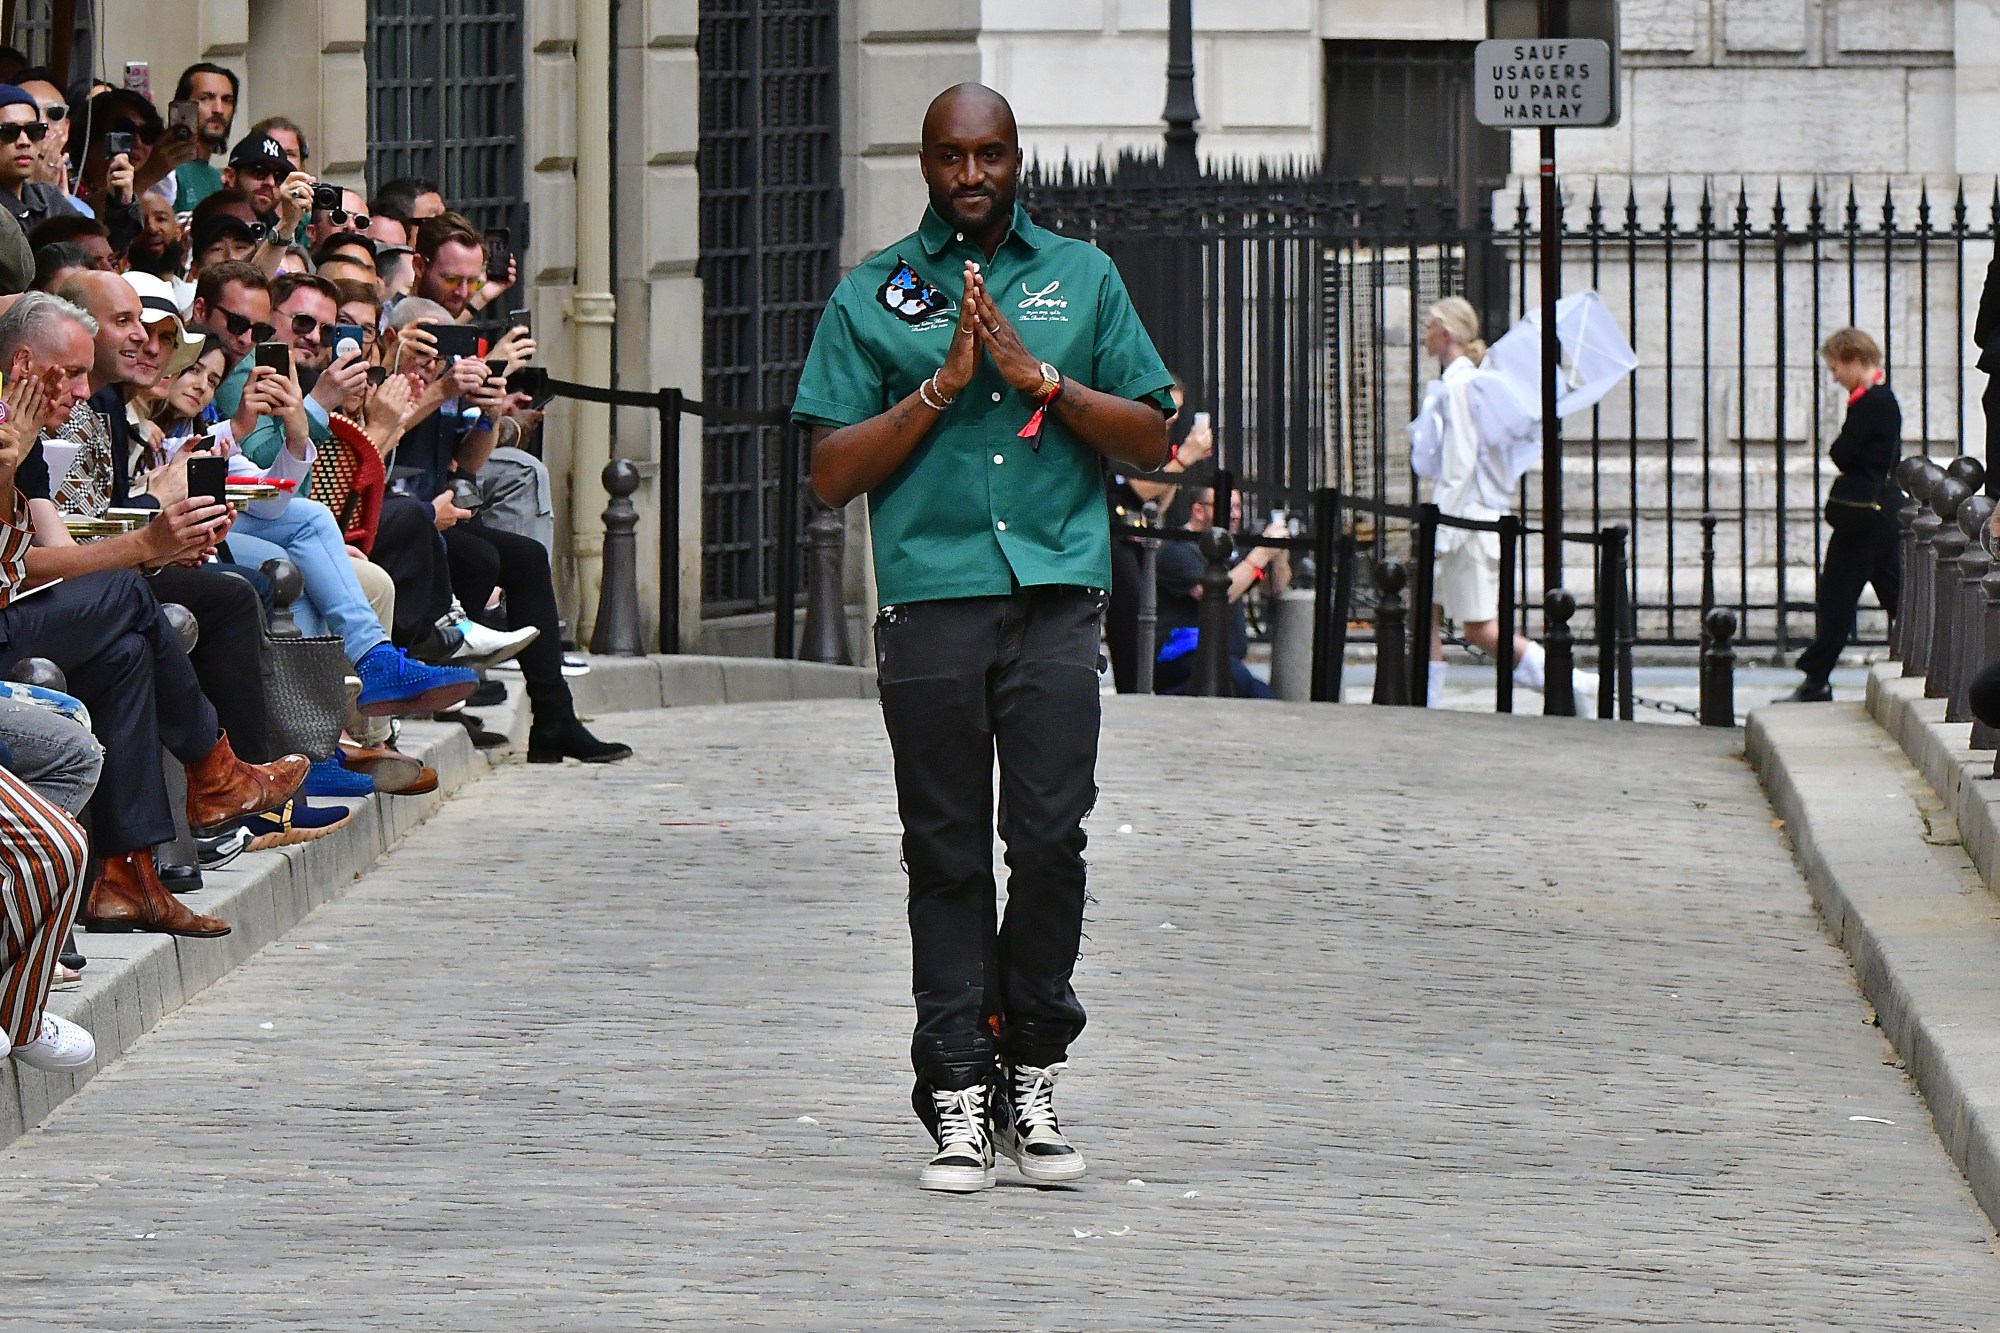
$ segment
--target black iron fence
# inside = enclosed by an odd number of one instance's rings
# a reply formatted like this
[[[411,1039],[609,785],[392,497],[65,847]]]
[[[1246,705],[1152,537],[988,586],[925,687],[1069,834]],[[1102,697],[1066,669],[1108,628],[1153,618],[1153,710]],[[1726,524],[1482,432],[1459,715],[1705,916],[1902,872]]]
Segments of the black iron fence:
[[[1814,576],[1825,541],[1818,511],[1834,471],[1824,458],[1846,403],[1815,357],[1826,334],[1850,323],[1875,333],[1904,408],[1907,451],[1955,454],[1983,436],[1969,326],[1991,251],[2000,198],[1933,197],[1926,189],[1753,194],[1745,183],[1609,195],[1572,180],[1564,212],[1564,291],[1596,289],[1641,358],[1638,373],[1592,410],[1564,422],[1565,528],[1595,532],[1620,524],[1630,532],[1626,593],[1641,643],[1697,644],[1703,635],[1702,516],[1713,515],[1714,587],[1750,645],[1785,650],[1810,637]],[[1215,425],[1218,465],[1235,471],[1250,507],[1303,510],[1316,486],[1410,510],[1426,497],[1409,466],[1405,429],[1436,370],[1420,346],[1425,312],[1442,295],[1465,294],[1482,313],[1490,341],[1524,313],[1539,289],[1539,224],[1525,190],[1500,196],[1492,216],[1457,219],[1450,209],[1388,208],[1351,183],[1305,168],[1265,168],[1175,179],[1148,159],[1127,157],[1108,167],[1036,170],[1023,190],[1040,223],[1100,245],[1118,261],[1149,331]],[[1413,525],[1394,517],[1362,534],[1378,557],[1410,558]],[[1516,577],[1523,632],[1542,632],[1540,572],[1524,561]],[[1529,474],[1518,516],[1539,526],[1539,474]],[[1881,642],[1886,620],[1873,609],[1862,613],[1861,638]],[[1579,550],[1564,583],[1588,589],[1588,553]]]

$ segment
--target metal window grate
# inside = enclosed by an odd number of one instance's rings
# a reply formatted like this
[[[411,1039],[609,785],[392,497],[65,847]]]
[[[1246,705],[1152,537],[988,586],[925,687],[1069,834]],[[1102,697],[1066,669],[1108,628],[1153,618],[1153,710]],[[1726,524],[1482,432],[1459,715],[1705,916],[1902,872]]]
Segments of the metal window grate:
[[[20,0],[9,6],[13,14],[12,31],[5,40],[25,54],[31,65],[54,65],[57,52],[53,49],[54,7],[52,0]],[[73,6],[72,37],[66,70],[58,68],[56,72],[73,81],[94,69],[95,44],[93,16],[97,7],[87,3]],[[160,71],[154,70],[155,79],[160,78]]]
[[[508,227],[516,253],[526,248],[528,223],[521,144],[524,60],[523,0],[369,0],[369,175],[371,186],[405,175],[437,180],[449,205],[483,227]]]
[[[746,409],[789,404],[821,310],[836,280],[839,215],[837,111],[837,0],[701,0],[698,42],[700,66],[700,272],[704,282],[704,400]],[[779,586],[795,586],[795,577],[779,578],[776,544],[783,428],[712,425],[704,427],[703,516],[703,605],[706,614],[727,614],[769,605]]]

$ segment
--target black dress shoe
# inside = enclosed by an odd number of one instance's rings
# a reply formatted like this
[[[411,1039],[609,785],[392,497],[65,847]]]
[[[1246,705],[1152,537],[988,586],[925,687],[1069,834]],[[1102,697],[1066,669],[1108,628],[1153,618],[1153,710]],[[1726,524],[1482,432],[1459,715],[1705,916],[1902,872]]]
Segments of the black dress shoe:
[[[496,680],[487,680],[482,682],[465,701],[466,705],[475,707],[484,706],[489,707],[505,703],[506,691],[504,683]]]
[[[1776,703],[1801,703],[1830,702],[1834,697],[1829,681],[1824,680],[1808,680],[1804,681],[1790,694],[1772,701]]]
[[[87,964],[87,958],[77,951],[73,929],[68,932],[64,946],[59,955],[59,960],[62,965],[76,971],[81,971]]]
[[[203,886],[202,872],[197,866],[157,863],[156,870],[160,881],[169,891],[178,894],[199,891]]]
[[[622,744],[602,741],[592,735],[579,720],[572,717],[554,725],[536,724],[531,727],[527,760],[531,763],[559,763],[565,758],[574,758],[587,763],[608,763],[630,758],[633,753],[630,747]]]

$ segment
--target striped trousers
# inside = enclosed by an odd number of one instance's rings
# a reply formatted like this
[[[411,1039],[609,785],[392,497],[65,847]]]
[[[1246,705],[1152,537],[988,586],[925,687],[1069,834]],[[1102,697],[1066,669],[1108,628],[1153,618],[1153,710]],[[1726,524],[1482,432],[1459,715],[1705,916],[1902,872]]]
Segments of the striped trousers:
[[[88,848],[83,828],[68,813],[9,772],[0,769],[0,1025],[14,1046],[28,1045],[38,1037],[49,989],[68,928],[75,916],[83,886]]]

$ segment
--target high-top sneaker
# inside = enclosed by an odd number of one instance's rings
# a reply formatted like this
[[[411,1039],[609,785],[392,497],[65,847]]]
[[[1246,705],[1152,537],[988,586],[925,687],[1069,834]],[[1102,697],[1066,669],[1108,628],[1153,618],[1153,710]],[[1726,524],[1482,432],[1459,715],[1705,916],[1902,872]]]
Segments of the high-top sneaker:
[[[1053,1093],[1058,1077],[1068,1067],[1064,1061],[1044,1067],[1018,1066],[1004,1067],[1008,1107],[1004,1108],[995,1132],[997,1150],[1012,1159],[1025,1178],[1036,1184],[1064,1184],[1083,1177],[1087,1167],[1080,1153],[1062,1136],[1053,1105]]]
[[[937,1119],[935,1131],[940,1149],[922,1170],[920,1188],[951,1192],[975,1192],[991,1187],[995,1182],[993,1139],[988,1117],[988,1089],[983,1085],[965,1089],[931,1092]]]

